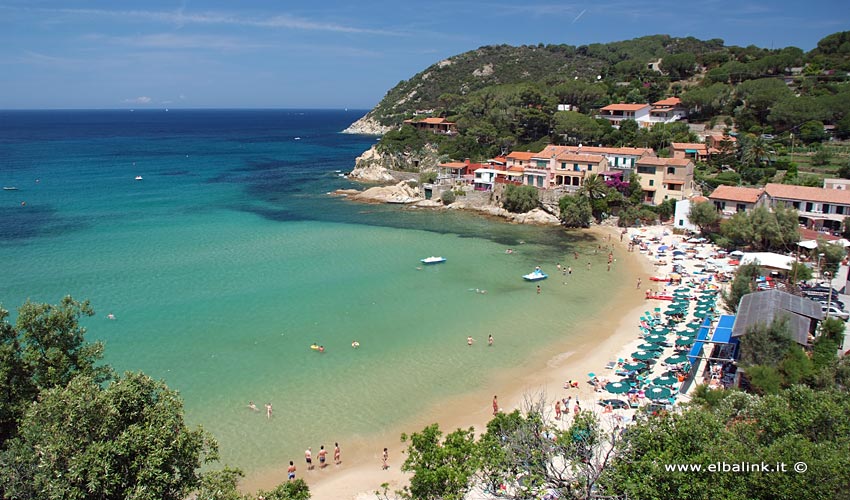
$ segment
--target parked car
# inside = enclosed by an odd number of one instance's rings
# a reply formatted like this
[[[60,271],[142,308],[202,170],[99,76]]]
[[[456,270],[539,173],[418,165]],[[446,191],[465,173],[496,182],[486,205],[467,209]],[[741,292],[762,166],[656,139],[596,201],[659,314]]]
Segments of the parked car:
[[[823,306],[833,305],[837,307],[838,309],[842,310],[846,310],[844,303],[842,301],[835,299],[831,300],[831,301],[823,299],[819,299],[819,302],[823,308]]]
[[[825,315],[828,313],[829,316],[841,318],[842,320],[847,321],[850,317],[850,313],[847,312],[833,305],[828,308],[824,305],[822,306],[822,310]]]

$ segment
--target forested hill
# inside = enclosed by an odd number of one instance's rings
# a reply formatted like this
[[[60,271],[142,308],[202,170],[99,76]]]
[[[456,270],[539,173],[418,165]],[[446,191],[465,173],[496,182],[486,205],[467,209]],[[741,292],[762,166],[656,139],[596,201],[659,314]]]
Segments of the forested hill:
[[[812,52],[806,53],[795,47],[771,50],[750,46],[746,47],[726,46],[720,38],[704,41],[690,37],[677,38],[666,35],[653,35],[625,41],[577,46],[563,45],[487,46],[442,60],[392,88],[367,116],[384,125],[397,125],[414,115],[417,110],[432,110],[447,115],[469,95],[487,87],[516,84],[530,84],[537,87],[552,89],[571,82],[600,84],[606,92],[592,92],[590,96],[570,95],[567,89],[557,98],[574,105],[595,107],[618,101],[651,102],[702,83],[738,83],[744,80],[789,73],[791,68],[814,65],[815,70],[850,70],[850,36],[845,32],[825,37]]]

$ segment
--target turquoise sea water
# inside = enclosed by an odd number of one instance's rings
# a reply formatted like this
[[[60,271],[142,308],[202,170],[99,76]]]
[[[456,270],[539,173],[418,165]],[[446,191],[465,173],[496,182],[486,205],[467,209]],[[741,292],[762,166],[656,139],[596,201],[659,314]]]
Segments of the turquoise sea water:
[[[601,311],[608,290],[616,286],[617,272],[605,272],[606,255],[593,253],[597,243],[584,236],[566,236],[560,229],[523,227],[456,212],[436,212],[352,203],[326,194],[336,188],[358,187],[339,177],[375,139],[337,134],[363,112],[323,111],[169,111],[0,112],[0,184],[19,189],[0,192],[0,304],[11,310],[27,299],[56,303],[64,294],[90,299],[98,315],[86,320],[90,338],[106,342],[106,361],[119,370],[141,370],[181,391],[190,423],[200,423],[220,440],[222,461],[253,472],[300,456],[305,446],[362,443],[380,429],[394,426],[441,400],[483,387],[493,374],[522,365],[527,356],[574,333],[573,326]],[[541,284],[543,294],[519,277],[540,265],[553,276]],[[247,401],[274,403],[275,413],[271,421],[246,409]],[[432,255],[447,256],[446,264],[422,267],[418,259]],[[571,277],[556,276],[556,261],[575,268]],[[493,350],[485,347],[488,332],[497,339]],[[313,342],[326,346],[323,355],[308,348]],[[467,334],[478,340],[473,349],[466,346]]]

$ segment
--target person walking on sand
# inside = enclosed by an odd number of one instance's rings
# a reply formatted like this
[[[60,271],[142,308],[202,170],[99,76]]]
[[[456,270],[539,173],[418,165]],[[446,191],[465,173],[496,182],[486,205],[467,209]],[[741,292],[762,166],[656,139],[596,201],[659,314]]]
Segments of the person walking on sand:
[[[637,278],[636,289],[640,289],[642,282],[641,277]]]
[[[341,455],[340,448],[338,442],[335,442],[334,455],[334,462],[337,466],[341,464]]]
[[[386,447],[383,449],[382,460],[382,470],[385,470],[389,468],[388,461],[388,450]]]
[[[559,399],[555,404],[555,418],[556,420],[560,420],[562,411],[561,410],[561,402]]]
[[[307,466],[307,470],[313,470],[312,457],[312,452],[310,447],[308,447],[305,451],[305,459]]]
[[[497,415],[499,411],[499,406],[496,395],[495,394],[493,400],[492,404],[493,410],[493,415]]]
[[[323,469],[326,467],[326,458],[327,452],[324,447],[324,445],[320,445],[320,451],[318,452],[318,456],[320,464],[320,468]]]
[[[265,406],[267,413],[267,417],[269,420],[272,416],[273,412],[273,408],[271,403],[269,401]]]
[[[290,461],[289,464],[288,471],[287,469],[288,479],[289,481],[293,481],[295,479],[296,467],[293,461]]]

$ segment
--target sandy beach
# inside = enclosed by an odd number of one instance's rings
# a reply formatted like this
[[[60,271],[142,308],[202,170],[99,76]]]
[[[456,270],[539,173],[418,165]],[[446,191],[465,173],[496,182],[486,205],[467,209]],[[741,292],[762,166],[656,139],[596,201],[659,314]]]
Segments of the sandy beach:
[[[622,278],[622,286],[610,294],[605,310],[612,313],[600,317],[586,318],[563,343],[550,346],[530,357],[518,368],[502,373],[487,384],[485,388],[437,403],[414,419],[397,427],[383,430],[377,437],[351,443],[342,443],[342,465],[329,464],[325,469],[306,470],[303,456],[296,462],[299,477],[308,481],[314,499],[355,499],[372,498],[382,483],[388,483],[391,491],[406,485],[407,476],[400,471],[405,446],[400,441],[400,434],[417,432],[436,421],[445,434],[459,428],[474,427],[477,433],[482,431],[492,416],[492,397],[497,394],[502,411],[509,412],[522,407],[524,399],[543,397],[552,402],[570,396],[583,402],[582,407],[602,409],[595,404],[599,395],[587,381],[587,372],[606,374],[605,365],[638,343],[636,326],[639,318],[647,306],[643,288],[636,290],[635,283],[639,276],[645,284],[656,269],[650,261],[638,252],[627,252],[627,239],[620,243],[620,229],[611,227],[596,227],[591,230],[602,244],[615,244],[615,263],[613,268]],[[286,478],[286,467],[282,465],[247,478],[242,484],[243,490],[271,489]],[[389,470],[381,469],[381,450],[386,446],[389,450]],[[570,379],[581,381],[578,389],[564,390],[564,382]],[[562,423],[566,426],[570,420],[564,419]]]

